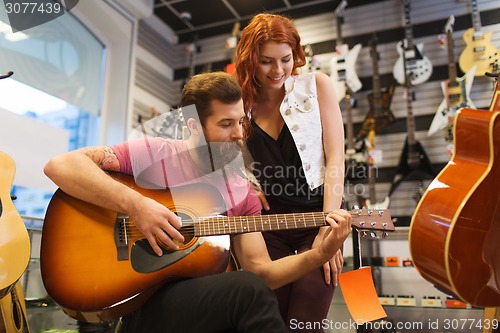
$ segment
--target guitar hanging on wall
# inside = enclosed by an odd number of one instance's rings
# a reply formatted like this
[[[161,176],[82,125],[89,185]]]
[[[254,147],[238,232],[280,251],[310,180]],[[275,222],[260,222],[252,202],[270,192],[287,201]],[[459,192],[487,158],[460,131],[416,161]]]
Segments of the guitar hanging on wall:
[[[346,135],[345,166],[345,178],[348,180],[359,180],[366,179],[368,173],[367,154],[365,148],[364,140],[360,139],[355,139],[354,134],[352,114],[352,94],[348,85],[346,84],[345,106],[344,110],[346,121]]]
[[[330,66],[331,72],[330,77],[333,82],[338,101],[341,101],[346,95],[346,85],[347,83],[353,93],[359,91],[363,86],[356,73],[355,67],[357,59],[362,47],[360,43],[356,44],[350,51],[348,45],[344,44],[341,30],[341,26],[344,18],[343,14],[344,10],[347,5],[347,1],[343,0],[337,7],[335,12],[337,32],[336,49],[336,55],[330,59]]]
[[[405,38],[397,44],[397,50],[399,57],[396,62],[393,69],[393,74],[398,83],[402,85],[406,85],[406,80],[407,72],[410,71],[410,79],[412,85],[417,85],[428,81],[432,73],[433,68],[429,59],[423,55],[423,43],[414,44],[410,12],[410,0],[403,0],[404,14],[404,22]]]
[[[398,166],[388,195],[391,196],[392,194],[402,181],[407,180],[417,180],[421,181],[426,177],[434,178],[436,173],[423,147],[420,142],[416,140],[415,131],[415,122],[412,103],[414,98],[412,90],[411,75],[411,70],[405,71],[406,72],[405,89],[405,94],[407,106],[407,136],[403,150],[401,154]],[[406,68],[406,61],[403,62]]]
[[[442,81],[441,86],[443,92],[444,98],[439,106],[428,131],[427,135],[430,136],[442,129],[448,128],[446,132],[451,131],[452,118],[458,109],[464,107],[475,108],[470,98],[470,93],[473,81],[476,66],[474,65],[465,75],[460,78],[457,77],[457,68],[454,55],[453,26],[456,18],[452,15],[448,19],[444,29],[446,36],[446,42],[448,57],[448,68],[449,76],[448,80]]]
[[[491,36],[493,32],[489,32],[483,33],[482,28],[480,14],[476,0],[471,0],[472,8],[472,18],[473,26],[464,32],[463,36],[466,46],[460,55],[459,60],[459,66],[464,73],[468,72],[474,66],[476,66],[474,74],[476,76],[484,76],[486,72],[492,72],[494,68],[493,66],[500,63],[500,52],[491,42]]]
[[[457,113],[453,130],[455,151],[451,159],[429,186],[418,205],[412,219],[409,235],[409,245],[414,264],[419,273],[428,281],[444,292],[456,296],[465,302],[478,307],[500,307],[500,228],[500,167],[498,159],[500,155],[500,107],[489,111],[461,108]],[[499,86],[497,82],[495,96],[499,91]]]
[[[375,33],[370,43],[370,57],[371,55],[373,73],[372,76],[373,92],[368,95],[368,100],[370,105],[370,109],[366,116],[361,129],[357,136],[358,139],[366,137],[371,129],[375,130],[375,132],[379,131],[391,125],[395,122],[395,118],[390,108],[390,103],[391,105],[394,89],[394,84],[391,84],[389,88],[383,89],[381,88],[379,71],[378,66],[378,62],[379,58],[377,50],[377,37]]]

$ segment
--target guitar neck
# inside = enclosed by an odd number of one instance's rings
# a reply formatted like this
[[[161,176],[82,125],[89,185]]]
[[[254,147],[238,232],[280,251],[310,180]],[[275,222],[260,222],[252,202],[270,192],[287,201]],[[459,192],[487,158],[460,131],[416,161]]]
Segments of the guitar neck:
[[[413,97],[412,89],[411,88],[411,84],[407,84],[406,87],[407,112],[407,138],[409,146],[409,149],[413,149],[411,148],[416,144],[415,133],[415,123],[412,105]]]
[[[328,213],[322,212],[307,212],[303,213],[271,214],[269,215],[251,216],[217,217],[207,217],[193,223],[194,231],[195,236],[206,236],[236,234],[251,232],[270,231],[296,229],[317,228],[328,225],[325,219]],[[390,213],[386,210],[356,210],[351,212],[353,219],[352,223],[353,227],[360,229],[366,229],[384,231],[393,231],[394,227],[390,219]],[[376,222],[378,220],[383,222]]]
[[[457,81],[457,72],[455,60],[454,49],[454,45],[453,40],[452,33],[453,32],[449,31],[446,34],[447,42],[448,64],[449,79],[452,83]]]
[[[374,38],[370,44],[370,53],[372,61],[372,71],[373,71],[372,75],[373,93],[374,111],[379,113],[382,109],[382,94],[380,80],[380,76],[378,66],[378,59],[377,44]]]
[[[351,96],[348,90],[350,89],[346,89],[345,103],[346,121],[346,127],[347,145],[347,149],[350,150],[354,149],[354,135],[353,122],[352,115],[351,100]]]
[[[410,50],[414,49],[413,33],[412,29],[410,11],[410,0],[405,0],[404,3],[404,26],[406,42],[406,49]]]
[[[474,31],[479,34],[482,32],[482,27],[480,15],[478,8],[477,0],[471,0],[472,8],[472,19]]]

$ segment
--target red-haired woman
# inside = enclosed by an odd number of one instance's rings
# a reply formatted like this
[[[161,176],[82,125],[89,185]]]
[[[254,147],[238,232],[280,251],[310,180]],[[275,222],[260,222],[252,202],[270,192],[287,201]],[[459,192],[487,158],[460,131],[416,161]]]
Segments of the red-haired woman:
[[[305,65],[305,55],[300,42],[300,37],[291,19],[282,15],[270,14],[257,14],[243,30],[236,54],[236,75],[242,88],[245,109],[251,119],[250,134],[248,146],[254,160],[253,170],[262,187],[264,214],[322,211],[330,211],[341,208],[344,189],[344,133],[341,113],[331,80],[326,74],[319,72],[298,74],[298,69]],[[326,318],[343,263],[341,250],[321,267],[298,280],[275,290],[279,300],[281,313],[291,329],[298,332],[300,327],[313,325],[316,329],[306,331],[323,332],[321,321]],[[266,245],[273,260],[316,247],[322,242],[326,228],[314,229],[295,229],[265,232]],[[251,263],[254,254],[247,252],[245,258],[237,258]]]

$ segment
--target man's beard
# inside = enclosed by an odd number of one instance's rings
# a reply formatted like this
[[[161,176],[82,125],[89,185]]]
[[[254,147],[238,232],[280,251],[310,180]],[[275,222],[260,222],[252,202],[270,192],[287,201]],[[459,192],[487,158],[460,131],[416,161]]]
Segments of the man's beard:
[[[207,146],[202,146],[195,148],[202,164],[203,169],[209,172],[213,172],[222,169],[237,171],[239,173],[244,170],[245,161],[243,152],[247,150],[244,141],[240,140],[234,140],[236,141],[220,142],[207,142]]]

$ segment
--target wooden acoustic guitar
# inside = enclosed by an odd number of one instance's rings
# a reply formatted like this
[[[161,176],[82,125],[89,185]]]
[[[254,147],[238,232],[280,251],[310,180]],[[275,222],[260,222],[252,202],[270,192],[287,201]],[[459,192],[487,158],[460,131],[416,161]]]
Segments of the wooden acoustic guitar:
[[[436,112],[429,129],[427,135],[430,136],[441,130],[445,129],[445,137],[448,138],[448,133],[451,129],[452,121],[450,121],[454,116],[457,110],[464,107],[475,109],[474,105],[470,98],[470,93],[473,81],[476,66],[473,66],[465,75],[460,78],[457,77],[457,68],[455,60],[453,36],[453,26],[456,18],[451,14],[446,24],[444,30],[446,34],[446,40],[448,59],[448,70],[449,76],[448,80],[442,81],[441,86],[444,97]]]
[[[70,316],[80,321],[91,322],[111,321],[132,311],[141,305],[163,285],[177,279],[192,278],[226,271],[229,263],[229,235],[247,232],[321,227],[325,225],[325,212],[233,217],[213,217],[214,212],[225,212],[225,206],[221,195],[214,186],[206,184],[194,184],[162,190],[143,189],[136,185],[131,175],[111,174],[113,178],[168,207],[184,220],[181,231],[186,239],[177,252],[165,247],[163,256],[157,256],[129,217],[124,214],[102,208],[77,199],[58,189],[51,200],[44,221],[41,246],[41,273],[46,290],[53,300]],[[395,230],[388,210],[352,210],[354,227],[373,232],[379,231],[383,232]]]
[[[358,56],[363,46],[359,43],[350,49],[348,45],[343,42],[342,31],[342,23],[344,18],[343,14],[348,1],[342,0],[337,7],[335,11],[337,33],[336,48],[336,55],[330,59],[330,64],[331,72],[330,77],[332,80],[338,100],[341,101],[346,96],[346,92],[345,88],[347,83],[353,93],[358,91],[362,88],[362,84],[357,75],[355,67]]]
[[[416,268],[424,278],[446,293],[455,295],[466,302],[478,307],[496,307],[500,306],[500,199],[500,168],[498,164],[500,141],[500,112],[479,110],[464,108],[457,112],[454,127],[455,152],[451,160],[428,187],[417,207],[411,223],[409,239],[412,258]]]
[[[409,236],[409,244],[414,265],[423,277],[445,293],[451,294],[474,306],[483,307],[500,307],[500,164],[500,112],[463,108],[457,112],[454,127],[454,139],[455,151],[452,158],[431,183],[420,201],[412,218]]]
[[[494,68],[492,67],[500,65],[500,51],[492,44],[491,39],[492,32],[483,32],[482,28],[480,15],[477,2],[476,0],[471,0],[472,8],[472,18],[473,26],[464,32],[463,36],[466,46],[460,55],[458,64],[465,74],[475,66],[474,76],[485,76],[485,72],[492,72]]]
[[[24,296],[19,281],[20,278],[27,268],[30,256],[30,241],[28,233],[24,223],[13,203],[10,193],[14,178],[16,168],[13,159],[7,154],[0,152],[0,256],[2,263],[0,266],[0,310],[2,317],[0,320],[0,332],[13,333],[29,331],[24,300]]]

